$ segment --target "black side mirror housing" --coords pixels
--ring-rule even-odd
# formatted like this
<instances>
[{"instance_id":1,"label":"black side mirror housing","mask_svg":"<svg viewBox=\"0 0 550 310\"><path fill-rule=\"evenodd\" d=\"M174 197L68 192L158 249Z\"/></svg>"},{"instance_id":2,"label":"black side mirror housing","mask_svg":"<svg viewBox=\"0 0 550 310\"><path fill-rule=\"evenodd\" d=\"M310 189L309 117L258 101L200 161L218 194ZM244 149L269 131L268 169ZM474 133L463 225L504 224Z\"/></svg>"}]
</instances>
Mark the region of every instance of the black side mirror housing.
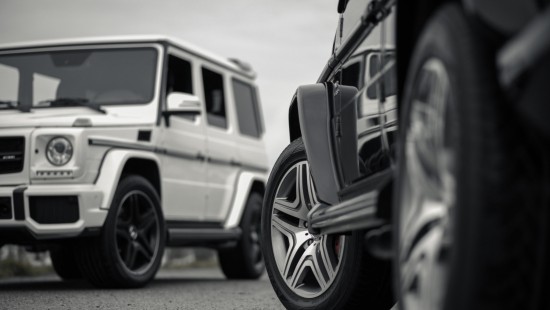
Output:
<instances>
[{"instance_id":1,"label":"black side mirror housing","mask_svg":"<svg viewBox=\"0 0 550 310\"><path fill-rule=\"evenodd\" d=\"M340 14L344 13L346 8L349 1L350 0L339 0L337 10L338 13Z\"/></svg>"}]
</instances>

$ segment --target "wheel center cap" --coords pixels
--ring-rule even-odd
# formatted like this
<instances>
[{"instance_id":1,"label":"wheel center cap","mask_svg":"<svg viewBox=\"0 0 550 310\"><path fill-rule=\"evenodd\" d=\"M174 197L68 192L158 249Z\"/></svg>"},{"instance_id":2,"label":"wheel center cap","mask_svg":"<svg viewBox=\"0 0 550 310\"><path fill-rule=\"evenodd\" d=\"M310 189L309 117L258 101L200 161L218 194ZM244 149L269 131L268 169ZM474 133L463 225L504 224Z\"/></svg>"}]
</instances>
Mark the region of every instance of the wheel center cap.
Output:
<instances>
[{"instance_id":1,"label":"wheel center cap","mask_svg":"<svg viewBox=\"0 0 550 310\"><path fill-rule=\"evenodd\" d=\"M128 230L129 232L130 237L134 240L137 239L138 234L137 231L136 227L133 225L131 225Z\"/></svg>"}]
</instances>

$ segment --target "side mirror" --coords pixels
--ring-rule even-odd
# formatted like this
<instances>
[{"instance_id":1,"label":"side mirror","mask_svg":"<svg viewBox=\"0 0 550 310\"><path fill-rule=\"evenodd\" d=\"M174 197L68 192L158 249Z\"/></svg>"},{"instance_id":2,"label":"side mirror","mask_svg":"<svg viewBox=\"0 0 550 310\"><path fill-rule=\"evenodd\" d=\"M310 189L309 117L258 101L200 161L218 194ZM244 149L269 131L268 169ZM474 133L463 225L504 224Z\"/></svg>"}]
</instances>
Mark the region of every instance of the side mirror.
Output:
<instances>
[{"instance_id":1,"label":"side mirror","mask_svg":"<svg viewBox=\"0 0 550 310\"><path fill-rule=\"evenodd\" d=\"M170 126L169 118L173 115L181 115L194 116L200 114L201 110L200 101L198 97L190 94L177 92L173 92L168 95L166 100L167 105L166 110L161 113L165 117L166 126Z\"/></svg>"},{"instance_id":2,"label":"side mirror","mask_svg":"<svg viewBox=\"0 0 550 310\"><path fill-rule=\"evenodd\" d=\"M177 114L184 115L191 115L200 114L201 110L200 101L198 97L190 94L175 92L168 94L167 101L167 108L164 112L165 115L173 115Z\"/></svg>"},{"instance_id":3,"label":"side mirror","mask_svg":"<svg viewBox=\"0 0 550 310\"><path fill-rule=\"evenodd\" d=\"M340 14L344 13L347 5L349 1L350 0L339 0L337 10L338 13Z\"/></svg>"}]
</instances>

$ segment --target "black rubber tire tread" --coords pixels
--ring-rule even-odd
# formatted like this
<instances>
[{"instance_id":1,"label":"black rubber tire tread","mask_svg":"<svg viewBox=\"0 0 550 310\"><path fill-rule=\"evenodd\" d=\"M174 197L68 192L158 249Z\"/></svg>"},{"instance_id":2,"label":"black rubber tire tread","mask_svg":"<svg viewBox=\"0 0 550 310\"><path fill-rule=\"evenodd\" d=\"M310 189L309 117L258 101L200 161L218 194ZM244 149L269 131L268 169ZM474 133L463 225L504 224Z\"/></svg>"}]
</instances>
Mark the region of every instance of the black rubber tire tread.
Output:
<instances>
[{"instance_id":1,"label":"black rubber tire tread","mask_svg":"<svg viewBox=\"0 0 550 310\"><path fill-rule=\"evenodd\" d=\"M534 225L540 203L540 197L532 194L533 176L526 168L528 159L523 154L522 128L510 104L504 100L496 79L497 73L495 66L495 47L482 26L473 17L467 17L460 4L450 3L441 7L427 24L416 45L407 79L400 121L400 130L407 128L408 103L415 74L426 59L433 57L442 60L449 73L454 112L450 122L456 124L457 166L456 205L454 212L454 228L449 277L443 309L448 310L471 309L495 310L512 309L528 309L534 287L533 275L536 267L536 244L541 225ZM399 206L394 204L394 223L398 223ZM404 147L399 147L398 162L402 161ZM397 292L399 286L398 271L394 269ZM398 167L397 181L401 180ZM400 264L396 259L393 266ZM399 194L399 186L395 193Z\"/></svg>"},{"instance_id":2,"label":"black rubber tire tread","mask_svg":"<svg viewBox=\"0 0 550 310\"><path fill-rule=\"evenodd\" d=\"M70 280L81 279L82 275L78 267L74 254L74 249L72 246L64 245L53 247L49 250L52 266L58 276L64 280Z\"/></svg>"},{"instance_id":3,"label":"black rubber tire tread","mask_svg":"<svg viewBox=\"0 0 550 310\"><path fill-rule=\"evenodd\" d=\"M278 183L291 166L302 160L307 159L302 139L298 138L291 143L282 153L275 164L268 181L262 213L262 244L265 262L269 277L276 294L280 300L287 309L368 309L375 310L390 309L394 303L391 288L391 263L373 258L364 249L364 231L354 231L347 238L348 242L344 251L343 257L338 274L330 288L321 295L312 299L305 299L295 294L289 289L279 273L273 254L273 249L271 245L270 222L273 200Z\"/></svg>"},{"instance_id":4,"label":"black rubber tire tread","mask_svg":"<svg viewBox=\"0 0 550 310\"><path fill-rule=\"evenodd\" d=\"M166 235L164 219L160 205L160 198L151 183L141 176L135 175L127 175L122 178L118 185L100 236L99 238L91 238L86 242L81 242L75 252L78 263L82 274L89 282L98 287L109 288L136 288L145 286L153 279L160 266L164 249ZM135 188L140 188L143 192L147 193L155 205L159 217L160 231L160 244L159 252L154 263L145 274L137 276L130 274L122 267L115 249L114 242L110 229L117 216L118 206L120 200L128 192Z\"/></svg>"},{"instance_id":5,"label":"black rubber tire tread","mask_svg":"<svg viewBox=\"0 0 550 310\"><path fill-rule=\"evenodd\" d=\"M218 255L221 268L227 279L257 279L265 272L265 265L255 266L250 255L248 240L251 220L259 220L263 198L261 194L253 191L249 196L246 205L241 221L240 226L242 233L241 239L234 248L222 249L218 250Z\"/></svg>"}]
</instances>

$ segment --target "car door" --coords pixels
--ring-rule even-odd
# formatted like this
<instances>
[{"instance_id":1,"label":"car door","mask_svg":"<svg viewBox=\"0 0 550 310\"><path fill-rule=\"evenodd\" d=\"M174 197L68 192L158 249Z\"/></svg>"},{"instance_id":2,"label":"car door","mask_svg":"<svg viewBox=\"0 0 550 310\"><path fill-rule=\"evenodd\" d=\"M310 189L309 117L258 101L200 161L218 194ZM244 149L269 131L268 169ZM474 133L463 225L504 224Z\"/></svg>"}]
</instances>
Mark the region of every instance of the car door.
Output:
<instances>
[{"instance_id":1,"label":"car door","mask_svg":"<svg viewBox=\"0 0 550 310\"><path fill-rule=\"evenodd\" d=\"M228 82L228 78L221 69L205 63L201 68L203 99L206 111L206 131L207 169L206 174L208 185L206 201L205 220L210 221L219 222L223 221L226 215L224 211L228 209L232 199L235 185L239 171L238 151L236 146L234 121L229 109Z\"/></svg>"},{"instance_id":2,"label":"car door","mask_svg":"<svg viewBox=\"0 0 550 310\"><path fill-rule=\"evenodd\" d=\"M382 67L386 64L383 57L390 57L382 39L385 35L382 24L378 24L364 41L360 43L349 58L335 74L333 80L340 84L357 88L357 93L350 101L341 103L342 111L351 107L356 108L356 131L355 135L356 141L352 144L357 151L357 157L349 160L352 157L347 156L348 160L340 160L338 164L343 186L339 194L342 199L349 199L373 189L372 184L382 184L378 181L387 180L390 165L388 136L387 132L388 114L395 110L395 103L392 107L380 98L386 83L380 83L384 80ZM348 152L351 148L341 144L340 153ZM344 115L341 122L346 122ZM395 113L394 115L393 124L395 124Z\"/></svg>"},{"instance_id":3,"label":"car door","mask_svg":"<svg viewBox=\"0 0 550 310\"><path fill-rule=\"evenodd\" d=\"M170 220L184 220L194 221L203 220L207 191L206 166L205 156L206 152L206 133L205 118L200 115L193 116L185 115L173 115L168 119L164 118L162 128L162 136L159 148L162 158L162 197L165 219ZM192 77L192 61L169 53L168 58L168 70L166 75L165 92L166 96L173 92L195 94L196 87Z\"/></svg>"}]
</instances>

